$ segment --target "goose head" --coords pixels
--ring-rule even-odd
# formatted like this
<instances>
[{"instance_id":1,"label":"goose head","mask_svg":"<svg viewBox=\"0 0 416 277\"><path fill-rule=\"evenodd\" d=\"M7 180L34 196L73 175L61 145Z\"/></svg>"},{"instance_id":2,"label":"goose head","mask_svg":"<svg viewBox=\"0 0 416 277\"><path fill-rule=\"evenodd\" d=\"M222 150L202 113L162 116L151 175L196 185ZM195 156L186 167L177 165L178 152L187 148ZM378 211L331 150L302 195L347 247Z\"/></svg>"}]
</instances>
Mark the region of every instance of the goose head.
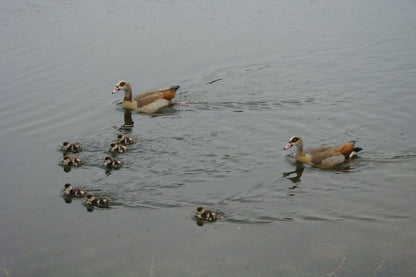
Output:
<instances>
[{"instance_id":1,"label":"goose head","mask_svg":"<svg viewBox=\"0 0 416 277\"><path fill-rule=\"evenodd\" d=\"M125 91L126 93L128 90L128 83L126 81L122 80L118 82L112 92L114 94L121 90Z\"/></svg>"},{"instance_id":2,"label":"goose head","mask_svg":"<svg viewBox=\"0 0 416 277\"><path fill-rule=\"evenodd\" d=\"M295 145L298 146L296 145L301 145L303 143L301 138L298 136L292 136L289 140L285 147L284 146L283 150L286 150L290 148Z\"/></svg>"}]
</instances>

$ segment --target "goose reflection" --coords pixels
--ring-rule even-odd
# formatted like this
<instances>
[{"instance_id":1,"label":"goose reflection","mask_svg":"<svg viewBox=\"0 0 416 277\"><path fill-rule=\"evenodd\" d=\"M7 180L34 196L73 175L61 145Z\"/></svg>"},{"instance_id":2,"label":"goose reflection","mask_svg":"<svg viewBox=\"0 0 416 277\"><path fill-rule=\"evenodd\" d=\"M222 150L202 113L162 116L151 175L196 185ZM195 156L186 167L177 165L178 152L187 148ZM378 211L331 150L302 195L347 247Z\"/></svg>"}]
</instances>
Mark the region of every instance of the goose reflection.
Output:
<instances>
[{"instance_id":1,"label":"goose reflection","mask_svg":"<svg viewBox=\"0 0 416 277\"><path fill-rule=\"evenodd\" d=\"M283 177L287 178L295 184L301 181L301 178L304 170L304 166L302 163L298 162L296 162L296 169L293 171L283 173ZM295 174L295 176L291 177L289 176L293 174Z\"/></svg>"},{"instance_id":2,"label":"goose reflection","mask_svg":"<svg viewBox=\"0 0 416 277\"><path fill-rule=\"evenodd\" d=\"M132 119L132 115L131 111L127 110L125 110L124 113L124 123L120 128L119 126L119 131L123 131L128 132L132 131L132 129L134 126L134 121Z\"/></svg>"},{"instance_id":3,"label":"goose reflection","mask_svg":"<svg viewBox=\"0 0 416 277\"><path fill-rule=\"evenodd\" d=\"M67 195L64 195L62 196L66 204L71 204L72 202L72 197L71 197Z\"/></svg>"}]
</instances>

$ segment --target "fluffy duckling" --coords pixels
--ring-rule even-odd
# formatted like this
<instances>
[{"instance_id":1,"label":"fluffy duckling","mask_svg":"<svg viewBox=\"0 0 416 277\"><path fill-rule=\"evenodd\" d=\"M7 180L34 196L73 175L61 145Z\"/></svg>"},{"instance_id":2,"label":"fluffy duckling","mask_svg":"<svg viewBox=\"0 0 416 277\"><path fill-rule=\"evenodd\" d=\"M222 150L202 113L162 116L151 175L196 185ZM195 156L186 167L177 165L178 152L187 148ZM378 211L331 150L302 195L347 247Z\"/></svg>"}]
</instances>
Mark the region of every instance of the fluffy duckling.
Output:
<instances>
[{"instance_id":1,"label":"fluffy duckling","mask_svg":"<svg viewBox=\"0 0 416 277\"><path fill-rule=\"evenodd\" d=\"M96 197L92 194L88 194L87 197L86 204L88 205L97 207L102 208L108 208L109 206L109 201L107 198L103 197Z\"/></svg>"},{"instance_id":2,"label":"fluffy duckling","mask_svg":"<svg viewBox=\"0 0 416 277\"><path fill-rule=\"evenodd\" d=\"M126 136L122 134L118 134L117 137L118 143L125 145L135 144L133 143L135 143L135 139L131 137Z\"/></svg>"},{"instance_id":3,"label":"fluffy duckling","mask_svg":"<svg viewBox=\"0 0 416 277\"><path fill-rule=\"evenodd\" d=\"M82 151L82 147L79 144L75 143L73 144L69 142L65 141L62 146L61 150L64 152L68 152L77 153Z\"/></svg>"},{"instance_id":4,"label":"fluffy duckling","mask_svg":"<svg viewBox=\"0 0 416 277\"><path fill-rule=\"evenodd\" d=\"M85 189L77 188L73 188L71 184L69 183L68 183L64 185L64 194L65 196L69 196L79 198L85 197L87 195L87 191L83 190Z\"/></svg>"},{"instance_id":5,"label":"fluffy duckling","mask_svg":"<svg viewBox=\"0 0 416 277\"><path fill-rule=\"evenodd\" d=\"M82 165L83 163L83 162L80 158L68 156L64 156L62 163L65 166L71 166L78 167Z\"/></svg>"},{"instance_id":6,"label":"fluffy duckling","mask_svg":"<svg viewBox=\"0 0 416 277\"><path fill-rule=\"evenodd\" d=\"M110 146L110 152L115 153L123 153L127 151L128 149L125 145L116 143L111 143Z\"/></svg>"},{"instance_id":7,"label":"fluffy duckling","mask_svg":"<svg viewBox=\"0 0 416 277\"><path fill-rule=\"evenodd\" d=\"M210 210L207 210L203 207L199 207L196 209L196 213L195 216L199 219L204 220L209 222L213 222L217 220L217 214L214 212Z\"/></svg>"},{"instance_id":8,"label":"fluffy duckling","mask_svg":"<svg viewBox=\"0 0 416 277\"><path fill-rule=\"evenodd\" d=\"M123 164L121 160L114 159L110 157L106 157L104 162L104 166L108 168L119 169L122 165Z\"/></svg>"}]
</instances>

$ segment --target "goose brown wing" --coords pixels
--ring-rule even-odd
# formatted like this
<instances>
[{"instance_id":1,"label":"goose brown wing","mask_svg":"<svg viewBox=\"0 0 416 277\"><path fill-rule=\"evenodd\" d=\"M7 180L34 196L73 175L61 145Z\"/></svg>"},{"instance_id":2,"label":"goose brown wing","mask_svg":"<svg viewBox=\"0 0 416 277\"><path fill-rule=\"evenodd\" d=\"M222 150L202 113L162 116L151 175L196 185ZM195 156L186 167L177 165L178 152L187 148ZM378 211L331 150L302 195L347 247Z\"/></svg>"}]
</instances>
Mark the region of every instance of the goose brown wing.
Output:
<instances>
[{"instance_id":1,"label":"goose brown wing","mask_svg":"<svg viewBox=\"0 0 416 277\"><path fill-rule=\"evenodd\" d=\"M141 98L137 100L136 99L138 108L139 107L142 107L154 102L159 99L162 99L163 97L163 92L154 92L150 94Z\"/></svg>"},{"instance_id":2,"label":"goose brown wing","mask_svg":"<svg viewBox=\"0 0 416 277\"><path fill-rule=\"evenodd\" d=\"M345 156L341 154L340 155L336 155L328 157L322 160L321 165L320 163L319 167L324 168L330 168L340 164L344 162L345 160Z\"/></svg>"},{"instance_id":3,"label":"goose brown wing","mask_svg":"<svg viewBox=\"0 0 416 277\"><path fill-rule=\"evenodd\" d=\"M324 160L330 157L340 155L338 148L333 146L322 146L324 147L320 147L313 149L308 153L311 157L311 161L314 165L318 165L322 163L323 161Z\"/></svg>"},{"instance_id":4,"label":"goose brown wing","mask_svg":"<svg viewBox=\"0 0 416 277\"><path fill-rule=\"evenodd\" d=\"M178 86L171 86L173 87L162 89L154 90L142 93L135 97L133 100L139 102L141 99L146 98L153 95L159 95L163 96L160 98L163 98L167 100L170 100L174 98L176 94L176 90L180 87Z\"/></svg>"}]
</instances>

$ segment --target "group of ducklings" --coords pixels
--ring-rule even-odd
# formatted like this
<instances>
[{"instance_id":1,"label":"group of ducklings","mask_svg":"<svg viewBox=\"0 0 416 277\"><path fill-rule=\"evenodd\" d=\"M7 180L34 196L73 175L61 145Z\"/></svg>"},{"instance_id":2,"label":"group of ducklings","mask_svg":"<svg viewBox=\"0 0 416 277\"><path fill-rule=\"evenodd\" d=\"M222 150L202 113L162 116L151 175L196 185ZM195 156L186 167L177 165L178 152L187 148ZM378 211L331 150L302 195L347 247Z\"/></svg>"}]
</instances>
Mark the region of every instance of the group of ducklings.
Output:
<instances>
[{"instance_id":1,"label":"group of ducklings","mask_svg":"<svg viewBox=\"0 0 416 277\"><path fill-rule=\"evenodd\" d=\"M103 197L97 197L92 194L89 194L85 189L79 188L73 188L71 183L66 183L64 186L64 196L67 197L83 198L86 197L86 203L87 205L92 207L107 208L109 207L109 202L110 202L107 198Z\"/></svg>"},{"instance_id":2,"label":"group of ducklings","mask_svg":"<svg viewBox=\"0 0 416 277\"><path fill-rule=\"evenodd\" d=\"M86 189L78 188L73 188L72 184L68 183L64 185L64 196L74 198L81 198L86 197L86 204L91 207L108 208L110 202L107 198L103 197L97 197L92 194L87 193ZM118 133L117 138L117 142L111 143L109 151L112 153L125 153L128 149L126 145L135 143L135 139ZM62 145L61 149L64 154L73 153L78 153L83 150L81 146L77 143L71 143L66 141ZM65 155L62 161L62 166L74 167L78 167L84 164L80 158L71 156ZM104 161L104 166L108 169L118 169L122 167L123 161L107 156Z\"/></svg>"},{"instance_id":3,"label":"group of ducklings","mask_svg":"<svg viewBox=\"0 0 416 277\"><path fill-rule=\"evenodd\" d=\"M107 198L103 197L97 197L92 194L89 194L85 189L81 188L75 188L69 183L64 184L64 196L73 198L82 198L86 197L86 203L88 206L102 208L108 208L110 202ZM213 222L217 220L217 214L211 210L208 210L201 206L196 209L195 216L197 220L207 221L209 222Z\"/></svg>"},{"instance_id":4,"label":"group of ducklings","mask_svg":"<svg viewBox=\"0 0 416 277\"><path fill-rule=\"evenodd\" d=\"M123 153L129 150L126 145L135 143L135 139L118 133L117 137L117 141L110 144L109 152L114 153ZM78 167L83 165L83 161L79 158L73 156L65 155L62 161L62 166ZM77 143L72 143L65 141L62 146L61 149L65 154L70 153L78 153L82 151L82 147ZM121 160L117 160L109 156L104 159L104 167L111 169L119 169L123 164Z\"/></svg>"},{"instance_id":5,"label":"group of ducklings","mask_svg":"<svg viewBox=\"0 0 416 277\"><path fill-rule=\"evenodd\" d=\"M86 197L86 205L91 207L108 208L110 201L104 197L97 197L92 194L89 194L84 188L73 188L71 183L64 184L64 196L74 198L82 198ZM111 143L109 151L112 153L123 153L129 150L127 146L135 143L135 139L118 133L116 142ZM203 207L197 207L195 214L195 218L199 221L215 222L217 219L217 214L211 210L208 210ZM65 153L78 153L82 151L82 147L76 143L64 142L61 149ZM62 164L65 166L69 166L78 167L84 163L80 158L65 155L63 159ZM123 165L122 161L109 156L105 158L104 166L109 169L118 169Z\"/></svg>"}]
</instances>

